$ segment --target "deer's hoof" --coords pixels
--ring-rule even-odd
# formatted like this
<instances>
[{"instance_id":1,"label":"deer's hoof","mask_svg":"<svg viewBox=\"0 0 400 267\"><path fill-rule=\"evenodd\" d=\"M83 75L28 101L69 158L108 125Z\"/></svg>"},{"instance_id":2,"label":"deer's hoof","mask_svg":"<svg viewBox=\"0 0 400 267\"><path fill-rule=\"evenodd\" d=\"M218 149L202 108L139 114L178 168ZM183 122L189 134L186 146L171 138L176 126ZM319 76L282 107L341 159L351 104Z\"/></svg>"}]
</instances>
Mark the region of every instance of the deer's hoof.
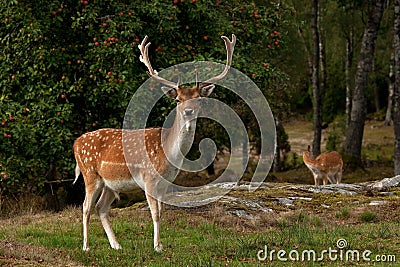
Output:
<instances>
[{"instance_id":1,"label":"deer's hoof","mask_svg":"<svg viewBox=\"0 0 400 267\"><path fill-rule=\"evenodd\" d=\"M154 250L157 252L161 252L163 249L163 248L162 244L159 244L154 246Z\"/></svg>"}]
</instances>

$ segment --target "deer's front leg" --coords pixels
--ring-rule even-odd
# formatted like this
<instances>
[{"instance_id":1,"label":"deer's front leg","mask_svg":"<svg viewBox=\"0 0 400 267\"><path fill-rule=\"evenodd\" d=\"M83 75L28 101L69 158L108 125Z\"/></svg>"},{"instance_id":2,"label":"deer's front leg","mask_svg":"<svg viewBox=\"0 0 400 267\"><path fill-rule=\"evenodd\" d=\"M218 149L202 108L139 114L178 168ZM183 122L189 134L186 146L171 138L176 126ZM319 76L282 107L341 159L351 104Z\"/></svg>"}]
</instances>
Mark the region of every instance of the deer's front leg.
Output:
<instances>
[{"instance_id":1,"label":"deer's front leg","mask_svg":"<svg viewBox=\"0 0 400 267\"><path fill-rule=\"evenodd\" d=\"M314 180L315 186L318 186L319 184L319 177L317 173L313 173Z\"/></svg>"},{"instance_id":2,"label":"deer's front leg","mask_svg":"<svg viewBox=\"0 0 400 267\"><path fill-rule=\"evenodd\" d=\"M158 252L161 252L163 247L162 246L160 239L160 226L161 210L161 206L159 205L159 201L153 197L150 193L146 192L146 196L149 206L153 222L154 232L154 250Z\"/></svg>"}]
</instances>

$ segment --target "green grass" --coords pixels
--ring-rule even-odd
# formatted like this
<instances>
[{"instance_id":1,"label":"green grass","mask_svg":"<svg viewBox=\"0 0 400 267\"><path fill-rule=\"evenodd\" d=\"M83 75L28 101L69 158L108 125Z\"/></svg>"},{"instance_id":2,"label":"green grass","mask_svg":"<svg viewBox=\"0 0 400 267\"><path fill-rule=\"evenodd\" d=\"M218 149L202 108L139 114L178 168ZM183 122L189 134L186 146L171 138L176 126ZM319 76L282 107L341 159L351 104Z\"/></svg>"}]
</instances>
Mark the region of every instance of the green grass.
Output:
<instances>
[{"instance_id":1,"label":"green grass","mask_svg":"<svg viewBox=\"0 0 400 267\"><path fill-rule=\"evenodd\" d=\"M363 222L369 223L370 222L375 222L377 220L377 216L374 212L368 211L366 211L362 213L360 217L360 220Z\"/></svg>"},{"instance_id":2,"label":"green grass","mask_svg":"<svg viewBox=\"0 0 400 267\"><path fill-rule=\"evenodd\" d=\"M267 215L277 217L277 224L268 224L263 220L259 220L252 229L245 224L232 223L211 219L212 210L204 213L187 210L167 210L163 221L161 234L164 250L161 254L154 252L152 246L152 224L148 212L132 208L112 211L112 223L117 237L124 249L118 251L112 250L109 245L97 216L92 216L89 232L90 252L81 251L82 241L80 215L80 209L70 209L57 214L44 213L23 218L4 219L0 228L0 240L18 244L27 244L35 251L42 251L41 254L33 256L26 251L13 251L12 256L16 258L43 259L54 266L59 266L52 261L56 259L59 265L110 266L258 266L267 263L268 266L287 266L287 263L278 261L275 254L274 262L262 262L257 259L257 252L267 246L269 250L284 250L288 252L294 249L300 251L312 249L319 253L322 249L336 248L336 241L341 238L346 239L351 249L364 250L371 250L374 256L378 254L397 254L400 258L399 233L399 221L380 221L375 213L374 223L362 218L360 224L353 224L348 216L348 223L341 224L338 220L330 223L323 217L303 211L295 212L288 216L272 214ZM291 266L322 266L326 265L343 266L349 263L325 261L316 263L308 262L290 262ZM0 255L11 256L6 246L0 245ZM368 262L358 262L362 266L367 266Z\"/></svg>"}]
</instances>

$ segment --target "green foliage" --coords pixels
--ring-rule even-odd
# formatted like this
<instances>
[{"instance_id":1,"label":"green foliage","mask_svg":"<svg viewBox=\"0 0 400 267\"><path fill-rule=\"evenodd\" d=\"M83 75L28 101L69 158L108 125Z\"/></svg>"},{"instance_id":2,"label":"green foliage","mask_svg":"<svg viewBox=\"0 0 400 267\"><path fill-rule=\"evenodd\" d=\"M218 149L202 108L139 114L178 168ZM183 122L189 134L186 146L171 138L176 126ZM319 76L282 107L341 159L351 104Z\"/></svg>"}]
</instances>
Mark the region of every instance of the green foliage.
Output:
<instances>
[{"instance_id":1,"label":"green foliage","mask_svg":"<svg viewBox=\"0 0 400 267\"><path fill-rule=\"evenodd\" d=\"M343 209L339 212L337 212L335 216L337 217L335 218L344 219L348 219L350 216L350 212L348 208L346 206L345 208L341 208Z\"/></svg>"},{"instance_id":2,"label":"green foliage","mask_svg":"<svg viewBox=\"0 0 400 267\"><path fill-rule=\"evenodd\" d=\"M378 221L377 220L377 216L376 213L370 211L367 211L363 212L360 216L360 220L365 223L374 222Z\"/></svg>"},{"instance_id":3,"label":"green foliage","mask_svg":"<svg viewBox=\"0 0 400 267\"><path fill-rule=\"evenodd\" d=\"M137 44L148 34L153 44L150 48L150 56L153 66L158 70L179 63L195 60L225 61L225 49L219 35L235 33L238 39L234 56L233 66L250 76L260 85L264 93L274 102L284 95L283 86L286 82L285 75L267 63L285 46L285 33L280 29L286 22L287 11L275 3L250 3L241 0L231 1L162 1L158 0L140 4L129 1L103 0L93 1L60 0L51 1L11 1L1 0L0 5L0 152L0 175L2 191L11 194L41 191L44 180L71 178L74 165L72 147L74 139L84 132L106 127L120 127L130 98L146 78L145 67L139 62ZM151 123L158 126L173 103L169 101L156 106ZM236 96L219 94L223 100L233 104L237 103ZM213 136L220 148L226 143L225 137ZM276 101L276 109L284 107L284 101ZM204 132L213 125L205 125Z\"/></svg>"}]
</instances>

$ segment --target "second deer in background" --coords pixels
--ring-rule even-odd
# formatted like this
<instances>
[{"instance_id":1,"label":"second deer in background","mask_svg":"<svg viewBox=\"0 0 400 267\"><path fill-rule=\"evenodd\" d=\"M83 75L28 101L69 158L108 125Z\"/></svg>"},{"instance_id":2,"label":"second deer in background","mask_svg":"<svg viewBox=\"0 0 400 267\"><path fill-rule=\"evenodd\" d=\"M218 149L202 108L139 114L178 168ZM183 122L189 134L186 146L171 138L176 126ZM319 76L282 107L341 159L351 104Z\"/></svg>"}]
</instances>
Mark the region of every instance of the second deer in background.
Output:
<instances>
[{"instance_id":1,"label":"second deer in background","mask_svg":"<svg viewBox=\"0 0 400 267\"><path fill-rule=\"evenodd\" d=\"M303 161L313 174L314 178L315 185L321 184L321 179L324 186L329 182L333 184L338 184L341 182L342 176L343 160L339 153L335 151L331 151L323 153L318 156L314 159L310 156L310 146L308 146L308 150L303 152Z\"/></svg>"}]
</instances>

